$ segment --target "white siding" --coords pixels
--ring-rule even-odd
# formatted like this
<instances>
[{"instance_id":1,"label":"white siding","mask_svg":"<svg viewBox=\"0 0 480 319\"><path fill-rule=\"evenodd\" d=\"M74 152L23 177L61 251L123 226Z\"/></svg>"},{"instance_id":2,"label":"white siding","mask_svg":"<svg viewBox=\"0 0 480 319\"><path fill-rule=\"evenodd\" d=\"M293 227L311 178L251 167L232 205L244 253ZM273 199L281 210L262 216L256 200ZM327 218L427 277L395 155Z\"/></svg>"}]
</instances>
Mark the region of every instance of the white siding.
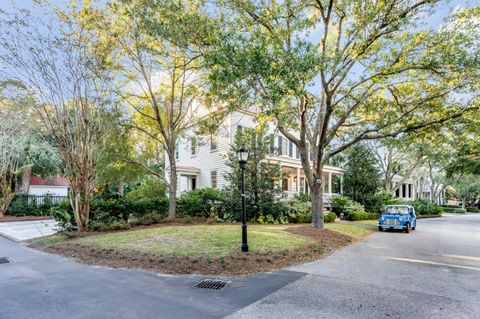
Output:
<instances>
[{"instance_id":1,"label":"white siding","mask_svg":"<svg viewBox=\"0 0 480 319\"><path fill-rule=\"evenodd\" d=\"M193 128L186 132L179 141L178 146L178 152L179 156L176 162L178 174L178 194L190 190L191 184L189 180L192 176L196 176L196 184L197 188L202 188L211 187L211 170L217 170L217 188L221 189L228 185L224 175L229 169L226 164L227 156L236 134L239 125L245 128L254 128L256 124L254 115L241 112L233 112L227 116L218 129L217 149L213 151L210 150L210 136L196 136ZM300 160L296 158L296 148L293 144L292 153L290 157L288 151L289 141L286 141L287 151L283 153L284 155L270 157L270 160L277 161L288 166L301 168ZM278 136L282 135L275 130L273 123L267 131L267 134L274 134L275 138L275 147L278 147ZM190 141L193 136L197 139L197 151L195 155L191 155L191 145ZM331 171L341 174L342 170L335 167L326 166L325 172ZM194 168L200 172L194 173L182 172L182 166L188 170ZM170 166L167 157L166 162L166 167ZM168 169L166 173L168 179Z\"/></svg>"}]
</instances>

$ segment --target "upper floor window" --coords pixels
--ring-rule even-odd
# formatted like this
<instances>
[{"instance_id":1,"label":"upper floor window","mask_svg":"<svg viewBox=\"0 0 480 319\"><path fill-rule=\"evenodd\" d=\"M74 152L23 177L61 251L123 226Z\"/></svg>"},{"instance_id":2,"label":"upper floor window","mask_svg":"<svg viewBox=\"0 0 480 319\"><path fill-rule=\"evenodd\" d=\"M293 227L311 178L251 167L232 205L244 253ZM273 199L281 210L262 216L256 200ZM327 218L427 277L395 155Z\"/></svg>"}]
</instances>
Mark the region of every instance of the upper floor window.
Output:
<instances>
[{"instance_id":1,"label":"upper floor window","mask_svg":"<svg viewBox=\"0 0 480 319\"><path fill-rule=\"evenodd\" d=\"M283 137L281 136L279 136L277 137L278 141L278 151L279 155L282 155L283 153Z\"/></svg>"},{"instance_id":2,"label":"upper floor window","mask_svg":"<svg viewBox=\"0 0 480 319\"><path fill-rule=\"evenodd\" d=\"M210 137L210 147L211 151L217 150L218 144L218 139L216 131L215 133L213 133Z\"/></svg>"},{"instance_id":3,"label":"upper floor window","mask_svg":"<svg viewBox=\"0 0 480 319\"><path fill-rule=\"evenodd\" d=\"M288 155L291 157L293 157L293 145L292 141L289 141L289 146Z\"/></svg>"},{"instance_id":4,"label":"upper floor window","mask_svg":"<svg viewBox=\"0 0 480 319\"><path fill-rule=\"evenodd\" d=\"M270 153L273 154L274 154L275 150L275 141L274 134L271 134L269 135L270 139Z\"/></svg>"},{"instance_id":5,"label":"upper floor window","mask_svg":"<svg viewBox=\"0 0 480 319\"><path fill-rule=\"evenodd\" d=\"M190 141L191 143L191 155L196 155L197 153L197 141L195 137L192 137Z\"/></svg>"},{"instance_id":6,"label":"upper floor window","mask_svg":"<svg viewBox=\"0 0 480 319\"><path fill-rule=\"evenodd\" d=\"M213 188L217 188L217 171L211 171L211 187Z\"/></svg>"}]
</instances>

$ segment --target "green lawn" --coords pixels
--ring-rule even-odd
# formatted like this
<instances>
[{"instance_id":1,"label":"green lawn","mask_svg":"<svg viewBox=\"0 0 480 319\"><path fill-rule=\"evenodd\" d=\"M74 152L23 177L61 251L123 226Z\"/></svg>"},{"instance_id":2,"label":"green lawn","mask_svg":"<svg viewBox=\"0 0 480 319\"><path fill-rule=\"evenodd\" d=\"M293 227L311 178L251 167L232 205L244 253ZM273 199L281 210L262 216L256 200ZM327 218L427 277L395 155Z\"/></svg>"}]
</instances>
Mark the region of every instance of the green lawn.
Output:
<instances>
[{"instance_id":1,"label":"green lawn","mask_svg":"<svg viewBox=\"0 0 480 319\"><path fill-rule=\"evenodd\" d=\"M241 234L241 225L202 225L161 227L114 233L110 233L77 239L73 242L87 244L109 249L122 249L136 250L140 252L177 256L189 256L220 257L229 255L238 251ZM307 238L284 231L288 226L249 225L248 230L249 249L253 252L274 252L294 249L313 242Z\"/></svg>"},{"instance_id":2,"label":"green lawn","mask_svg":"<svg viewBox=\"0 0 480 319\"><path fill-rule=\"evenodd\" d=\"M369 220L365 221L361 221L349 223L334 223L326 224L326 229L327 229L341 233L357 239L360 239L364 237L369 235L377 230L376 224L377 226L378 221L374 220Z\"/></svg>"}]
</instances>

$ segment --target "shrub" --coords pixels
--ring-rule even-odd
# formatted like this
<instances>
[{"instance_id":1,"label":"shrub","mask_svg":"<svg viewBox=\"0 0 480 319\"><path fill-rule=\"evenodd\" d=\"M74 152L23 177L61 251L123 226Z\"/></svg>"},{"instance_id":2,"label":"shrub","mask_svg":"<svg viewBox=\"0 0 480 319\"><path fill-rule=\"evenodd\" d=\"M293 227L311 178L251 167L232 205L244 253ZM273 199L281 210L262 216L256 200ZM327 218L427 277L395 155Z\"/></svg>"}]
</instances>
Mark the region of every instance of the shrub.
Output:
<instances>
[{"instance_id":1,"label":"shrub","mask_svg":"<svg viewBox=\"0 0 480 319\"><path fill-rule=\"evenodd\" d=\"M340 195L336 195L332 197L332 207L333 209L337 214L346 213L348 208L352 205L352 201L347 197Z\"/></svg>"},{"instance_id":2,"label":"shrub","mask_svg":"<svg viewBox=\"0 0 480 319\"><path fill-rule=\"evenodd\" d=\"M70 231L76 228L76 223L74 215L69 201L65 200L58 203L50 209L50 214L54 219L57 223L60 229L66 231Z\"/></svg>"},{"instance_id":3,"label":"shrub","mask_svg":"<svg viewBox=\"0 0 480 319\"><path fill-rule=\"evenodd\" d=\"M167 216L168 202L167 198L147 199L132 201L124 199L98 199L94 198L91 202L90 213L90 224L87 230L101 231L127 228L126 224L130 222L134 225L145 225L157 223ZM67 231L75 229L75 220L72 209L68 201L63 201L51 208L52 217L58 222L60 228Z\"/></svg>"},{"instance_id":4,"label":"shrub","mask_svg":"<svg viewBox=\"0 0 480 319\"><path fill-rule=\"evenodd\" d=\"M13 216L50 216L50 208L54 206L52 196L48 195L43 196L43 203L37 203L37 196L30 196L26 194L18 194L12 201L7 211L7 214Z\"/></svg>"},{"instance_id":5,"label":"shrub","mask_svg":"<svg viewBox=\"0 0 480 319\"><path fill-rule=\"evenodd\" d=\"M329 213L325 215L324 216L324 222L327 223L331 223L335 221L336 217L337 217L335 213Z\"/></svg>"},{"instance_id":6,"label":"shrub","mask_svg":"<svg viewBox=\"0 0 480 319\"><path fill-rule=\"evenodd\" d=\"M303 213L288 213L288 218L289 222L296 223L311 223L312 221L312 215L309 211L309 213L301 214Z\"/></svg>"},{"instance_id":7,"label":"shrub","mask_svg":"<svg viewBox=\"0 0 480 319\"><path fill-rule=\"evenodd\" d=\"M346 219L350 221L369 220L377 219L380 216L377 214L373 213L369 213L357 211L351 211L353 212L348 212L345 216Z\"/></svg>"},{"instance_id":8,"label":"shrub","mask_svg":"<svg viewBox=\"0 0 480 319\"><path fill-rule=\"evenodd\" d=\"M289 222L287 217L281 216L277 218L270 214L265 215L267 216L260 215L257 220L260 224L266 224L264 223L271 224L286 224Z\"/></svg>"},{"instance_id":9,"label":"shrub","mask_svg":"<svg viewBox=\"0 0 480 319\"><path fill-rule=\"evenodd\" d=\"M473 213L480 213L480 209L479 209L475 207L467 207L466 210L466 212Z\"/></svg>"},{"instance_id":10,"label":"shrub","mask_svg":"<svg viewBox=\"0 0 480 319\"><path fill-rule=\"evenodd\" d=\"M446 213L463 214L465 214L467 212L466 209L458 207L454 208L448 207L444 207L443 210Z\"/></svg>"},{"instance_id":11,"label":"shrub","mask_svg":"<svg viewBox=\"0 0 480 319\"><path fill-rule=\"evenodd\" d=\"M415 199L417 200L404 202L405 205L410 205L414 207L415 209L416 214L421 215L436 215L434 214L440 215L444 210L444 208L438 205L433 204L427 199Z\"/></svg>"},{"instance_id":12,"label":"shrub","mask_svg":"<svg viewBox=\"0 0 480 319\"><path fill-rule=\"evenodd\" d=\"M388 192L381 192L383 193L376 194L365 198L366 203L365 207L368 207L370 212L379 214L381 213L385 206L390 205L398 204L399 200L393 196L394 195Z\"/></svg>"},{"instance_id":13,"label":"shrub","mask_svg":"<svg viewBox=\"0 0 480 319\"><path fill-rule=\"evenodd\" d=\"M88 225L87 229L90 231L101 231L114 230L118 230L127 229L131 227L129 223L123 220L119 220L108 223L104 223L99 221L92 220Z\"/></svg>"},{"instance_id":14,"label":"shrub","mask_svg":"<svg viewBox=\"0 0 480 319\"><path fill-rule=\"evenodd\" d=\"M177 199L177 213L179 217L184 217L188 216L193 217L201 217L208 218L212 214L212 209L219 209L222 198L222 193L216 189L210 188L205 188L201 189L197 189L183 194Z\"/></svg>"},{"instance_id":15,"label":"shrub","mask_svg":"<svg viewBox=\"0 0 480 319\"><path fill-rule=\"evenodd\" d=\"M139 186L126 194L125 198L128 200L135 201L145 199L152 199L165 198L166 192L166 186L162 181L154 179L149 179Z\"/></svg>"}]
</instances>

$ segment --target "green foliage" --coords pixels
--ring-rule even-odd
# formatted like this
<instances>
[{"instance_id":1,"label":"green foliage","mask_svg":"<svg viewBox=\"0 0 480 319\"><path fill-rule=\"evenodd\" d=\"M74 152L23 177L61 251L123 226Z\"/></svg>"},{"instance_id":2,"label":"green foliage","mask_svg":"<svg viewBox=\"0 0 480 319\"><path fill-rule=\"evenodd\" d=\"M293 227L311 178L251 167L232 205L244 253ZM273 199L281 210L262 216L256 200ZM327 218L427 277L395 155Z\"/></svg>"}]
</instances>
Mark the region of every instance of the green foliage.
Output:
<instances>
[{"instance_id":1,"label":"green foliage","mask_svg":"<svg viewBox=\"0 0 480 319\"><path fill-rule=\"evenodd\" d=\"M430 200L426 199L417 199L413 201L406 201L402 204L413 206L417 215L440 215L444 210L443 206L433 204Z\"/></svg>"},{"instance_id":2,"label":"green foliage","mask_svg":"<svg viewBox=\"0 0 480 319\"><path fill-rule=\"evenodd\" d=\"M324 216L324 222L327 223L331 223L335 221L336 217L337 217L335 213L329 213L325 215Z\"/></svg>"},{"instance_id":3,"label":"green foliage","mask_svg":"<svg viewBox=\"0 0 480 319\"><path fill-rule=\"evenodd\" d=\"M372 213L380 214L384 207L388 205L393 205L398 204L401 202L399 200L390 193L388 192L381 192L383 193L376 194L365 198L367 204L368 205L364 207L370 207L369 211Z\"/></svg>"},{"instance_id":4,"label":"green foliage","mask_svg":"<svg viewBox=\"0 0 480 319\"><path fill-rule=\"evenodd\" d=\"M135 201L136 200L147 199L164 198L166 194L166 186L164 182L160 180L156 179L148 179L139 186L126 194L125 198L129 200Z\"/></svg>"},{"instance_id":5,"label":"green foliage","mask_svg":"<svg viewBox=\"0 0 480 319\"><path fill-rule=\"evenodd\" d=\"M362 212L360 211L350 211L352 212L348 212L345 216L345 220L346 219L350 221L371 220L378 219L379 215L380 214Z\"/></svg>"},{"instance_id":6,"label":"green foliage","mask_svg":"<svg viewBox=\"0 0 480 319\"><path fill-rule=\"evenodd\" d=\"M332 206L333 210L337 215L341 215L342 214L345 216L351 212L353 212L364 213L365 211L364 206L359 203L352 200L345 196L340 195L336 195L332 197Z\"/></svg>"},{"instance_id":7,"label":"green foliage","mask_svg":"<svg viewBox=\"0 0 480 319\"><path fill-rule=\"evenodd\" d=\"M289 221L287 217L285 216L279 216L275 218L273 215L269 214L265 215L267 216L261 215L257 218L257 222L261 224L287 224Z\"/></svg>"},{"instance_id":8,"label":"green foliage","mask_svg":"<svg viewBox=\"0 0 480 319\"><path fill-rule=\"evenodd\" d=\"M467 207L466 210L466 212L473 213L480 213L480 209L475 207Z\"/></svg>"},{"instance_id":9,"label":"green foliage","mask_svg":"<svg viewBox=\"0 0 480 319\"><path fill-rule=\"evenodd\" d=\"M52 201L52 197L49 195L44 195L42 203L37 203L37 196L30 196L23 194L18 194L12 201L7 211L7 215L16 216L50 216L50 210L54 205Z\"/></svg>"},{"instance_id":10,"label":"green foliage","mask_svg":"<svg viewBox=\"0 0 480 319\"><path fill-rule=\"evenodd\" d=\"M445 207L443 208L443 212L447 213L460 214L464 214L468 211L466 209L458 207L457 208Z\"/></svg>"},{"instance_id":11,"label":"green foliage","mask_svg":"<svg viewBox=\"0 0 480 319\"><path fill-rule=\"evenodd\" d=\"M74 217L70 203L67 199L58 203L50 209L50 214L57 223L60 230L69 231L73 230L76 226L75 218Z\"/></svg>"},{"instance_id":12,"label":"green foliage","mask_svg":"<svg viewBox=\"0 0 480 319\"><path fill-rule=\"evenodd\" d=\"M378 211L382 201L382 197L376 197L376 195L381 186L380 179L380 174L378 170L374 156L370 150L363 145L359 144L351 148L348 154L347 159L346 171L344 177L344 185L345 195L364 206L367 211Z\"/></svg>"},{"instance_id":13,"label":"green foliage","mask_svg":"<svg viewBox=\"0 0 480 319\"><path fill-rule=\"evenodd\" d=\"M282 174L280 165L266 160L267 155L273 155L270 148L272 141L272 137L268 135L265 127L260 126L255 129L245 128L235 136L235 140L228 155L227 166L229 167L229 171L225 176L229 184L225 191L224 203L224 207L226 211L240 215L241 211L241 172L238 161L236 151L243 145L249 149L250 153L247 165L245 171L245 183L247 211L249 217L257 218L261 215L266 215L270 214L277 218L281 209L281 204L279 199L285 196L278 181L281 180Z\"/></svg>"},{"instance_id":14,"label":"green foliage","mask_svg":"<svg viewBox=\"0 0 480 319\"><path fill-rule=\"evenodd\" d=\"M167 217L168 201L166 198L151 199L144 199L136 201L132 201L124 199L101 199L95 198L91 201L90 222L92 225L87 229L100 231L112 229L123 229L126 224L138 225L140 224L145 225L159 222ZM52 207L51 211L52 217L58 222L61 229L68 231L77 228L71 207L67 202L62 202Z\"/></svg>"},{"instance_id":15,"label":"green foliage","mask_svg":"<svg viewBox=\"0 0 480 319\"><path fill-rule=\"evenodd\" d=\"M223 198L222 193L218 190L210 188L203 188L187 192L181 195L177 200L177 213L179 217L184 217L188 216L193 217L198 217L209 218L212 213L212 210L220 209L220 203Z\"/></svg>"},{"instance_id":16,"label":"green foliage","mask_svg":"<svg viewBox=\"0 0 480 319\"><path fill-rule=\"evenodd\" d=\"M480 175L469 175L465 176L453 185L456 193L456 197L460 199L464 202L466 206L474 206L480 202Z\"/></svg>"}]
</instances>

